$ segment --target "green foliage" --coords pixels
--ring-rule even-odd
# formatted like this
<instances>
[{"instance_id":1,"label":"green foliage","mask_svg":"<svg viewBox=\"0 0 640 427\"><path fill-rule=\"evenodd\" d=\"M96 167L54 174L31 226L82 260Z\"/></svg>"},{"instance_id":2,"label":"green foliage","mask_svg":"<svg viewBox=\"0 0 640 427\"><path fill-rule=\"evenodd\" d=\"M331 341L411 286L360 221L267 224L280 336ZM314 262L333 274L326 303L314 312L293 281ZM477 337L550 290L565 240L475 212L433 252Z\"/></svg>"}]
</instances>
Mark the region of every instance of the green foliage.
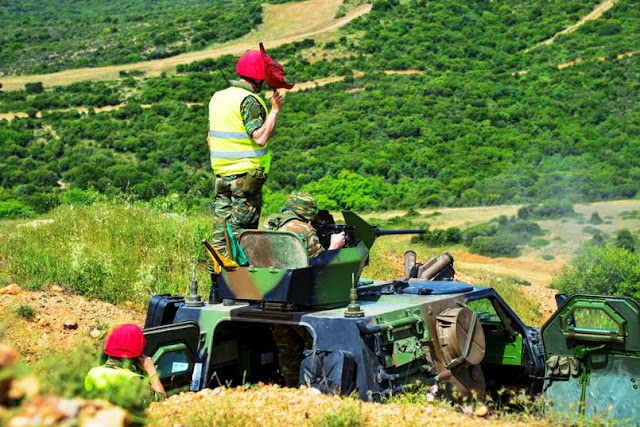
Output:
<instances>
[{"instance_id":1,"label":"green foliage","mask_svg":"<svg viewBox=\"0 0 640 427\"><path fill-rule=\"evenodd\" d=\"M342 209L350 209L358 211L368 211L373 210L379 207L379 199L386 193L391 193L392 190L382 177L373 177L367 178L356 173L350 172L343 170L336 177L328 176L323 177L316 181L309 183L302 187L303 191L314 195L319 205L331 210Z\"/></svg>"},{"instance_id":2,"label":"green foliage","mask_svg":"<svg viewBox=\"0 0 640 427\"><path fill-rule=\"evenodd\" d=\"M529 242L529 246L535 249L540 249L546 246L550 243L549 240L542 238L534 238Z\"/></svg>"},{"instance_id":3,"label":"green foliage","mask_svg":"<svg viewBox=\"0 0 640 427\"><path fill-rule=\"evenodd\" d=\"M42 93L44 90L43 83L41 82L37 82L33 83L26 83L25 86L25 92L28 94L33 94Z\"/></svg>"},{"instance_id":4,"label":"green foliage","mask_svg":"<svg viewBox=\"0 0 640 427\"><path fill-rule=\"evenodd\" d=\"M144 305L151 295L163 292L186 293L194 260L203 264L206 258L200 241L210 235L210 215L193 215L189 219L175 214L169 215L143 205L126 203L99 204L88 206L61 206L47 216L54 222L36 227L26 227L16 228L14 224L0 223L3 238L0 242L0 260L6 272L29 289L43 289L52 284L66 285L77 294L116 303L129 300ZM200 268L201 283L207 283L204 268Z\"/></svg>"},{"instance_id":5,"label":"green foliage","mask_svg":"<svg viewBox=\"0 0 640 427\"><path fill-rule=\"evenodd\" d=\"M555 256L554 256L550 254L543 254L542 257L543 260L547 261L551 261L555 259Z\"/></svg>"},{"instance_id":6,"label":"green foliage","mask_svg":"<svg viewBox=\"0 0 640 427\"><path fill-rule=\"evenodd\" d=\"M24 305L19 305L15 310L16 314L26 320L33 320L35 316L35 310L32 306L22 304Z\"/></svg>"},{"instance_id":7,"label":"green foliage","mask_svg":"<svg viewBox=\"0 0 640 427\"><path fill-rule=\"evenodd\" d=\"M512 233L500 232L490 236L479 236L475 237L469 246L471 252L493 257L503 256L508 257L516 257L520 255L519 243L520 241L518 237Z\"/></svg>"},{"instance_id":8,"label":"green foliage","mask_svg":"<svg viewBox=\"0 0 640 427\"><path fill-rule=\"evenodd\" d=\"M637 299L640 298L640 256L621 248L586 245L578 253L568 266L564 268L562 274L553 282L553 287L559 291L570 295L580 293L604 295L620 295L629 296Z\"/></svg>"},{"instance_id":9,"label":"green foliage","mask_svg":"<svg viewBox=\"0 0 640 427\"><path fill-rule=\"evenodd\" d=\"M640 211L638 210L633 210L631 211L624 211L619 215L621 219L640 219Z\"/></svg>"},{"instance_id":10,"label":"green foliage","mask_svg":"<svg viewBox=\"0 0 640 427\"><path fill-rule=\"evenodd\" d=\"M267 183L273 193L286 194L305 187L331 208L395 209L511 203L539 203L545 200L565 200L531 207L541 219L573 214L569 203L635 197L639 194L640 170L632 161L640 156L638 109L632 108L638 88L637 56L618 60L615 54L639 50L640 6L621 2L603 16L550 45L523 52L589 12L599 0L530 2L442 1L428 3L415 0L377 2L371 12L342 29L344 36L332 43L327 60L309 61L302 51L321 48L311 39L284 45L270 52L285 65L288 78L299 81L331 76L346 76L345 81L289 94L272 140L274 163ZM55 206L60 179L74 188L91 189L109 195L121 191L146 200L173 194L193 196L194 207L211 195L213 184L203 135L207 127L207 100L226 84L217 67L231 77L236 57L224 56L178 67L179 74L136 81L128 75L120 82L85 82L36 93L0 92L0 110L33 112L75 106L127 105L114 111L81 115L74 111L50 113L39 119L32 118L0 122L0 186L13 190L30 184L35 191L16 197L37 213ZM114 14L114 5L94 0L73 14L57 0L43 8L14 0L0 7L0 17L8 22L0 62L19 65L16 56L47 70L70 66L66 43L77 47L74 58L94 64L139 60L192 49L245 32L260 21L259 2L226 3L212 11L210 2L187 0L186 4L163 0L150 6L140 0L126 0ZM57 55L54 60L37 61L28 55L51 56L36 46L49 46ZM388 70L419 69L424 75L386 75ZM584 63L558 71L557 63L580 57ZM222 33L204 41L194 41L195 37L214 30ZM17 19L8 19L7 11L16 12ZM356 77L353 70L362 70L366 75ZM589 61L602 55L607 61ZM56 45L64 33L63 46Z\"/></svg>"},{"instance_id":11,"label":"green foliage","mask_svg":"<svg viewBox=\"0 0 640 427\"><path fill-rule=\"evenodd\" d=\"M17 200L8 200L4 201L0 201L0 219L28 218L34 216L34 211L23 203Z\"/></svg>"},{"instance_id":12,"label":"green foliage","mask_svg":"<svg viewBox=\"0 0 640 427\"><path fill-rule=\"evenodd\" d=\"M586 226L582 228L582 232L589 234L593 235L591 236L603 235L604 233L599 229L595 227L590 226Z\"/></svg>"},{"instance_id":13,"label":"green foliage","mask_svg":"<svg viewBox=\"0 0 640 427\"><path fill-rule=\"evenodd\" d=\"M105 201L107 199L102 195L94 190L71 189L64 192L61 198L61 202L64 204L77 206L90 205L101 201Z\"/></svg>"},{"instance_id":14,"label":"green foliage","mask_svg":"<svg viewBox=\"0 0 640 427\"><path fill-rule=\"evenodd\" d=\"M569 202L563 201L559 202L559 201L552 200L550 201L546 201L538 205L528 205L523 207L518 210L518 217L522 219L555 219L569 217L578 215L573 209L573 205Z\"/></svg>"},{"instance_id":15,"label":"green foliage","mask_svg":"<svg viewBox=\"0 0 640 427\"><path fill-rule=\"evenodd\" d=\"M427 232L417 236L413 236L411 240L412 243L423 243L433 247L434 246L443 246L451 244L456 244L461 242L463 237L462 233L459 228L455 227L451 227L453 228L441 229L427 230Z\"/></svg>"},{"instance_id":16,"label":"green foliage","mask_svg":"<svg viewBox=\"0 0 640 427\"><path fill-rule=\"evenodd\" d=\"M184 0L179 2L164 0L151 2L140 0L122 0L114 4L97 0L86 0L81 6L62 0L52 0L45 4L32 0L7 0L0 5L0 19L4 24L0 42L4 46L0 58L0 70L6 74L17 72L37 73L52 72L64 69L102 65L123 64L167 57L240 37L262 23L261 1Z\"/></svg>"},{"instance_id":17,"label":"green foliage","mask_svg":"<svg viewBox=\"0 0 640 427\"><path fill-rule=\"evenodd\" d=\"M615 246L618 248L624 249L632 253L635 252L635 248L636 244L635 239L628 229L622 229L624 230L619 230L616 234L615 242Z\"/></svg>"},{"instance_id":18,"label":"green foliage","mask_svg":"<svg viewBox=\"0 0 640 427\"><path fill-rule=\"evenodd\" d=\"M591 215L590 219L588 221L589 224L595 225L599 225L603 223L604 222L596 211L594 211Z\"/></svg>"},{"instance_id":19,"label":"green foliage","mask_svg":"<svg viewBox=\"0 0 640 427\"><path fill-rule=\"evenodd\" d=\"M411 243L422 243L432 246L441 246L460 243L466 244L471 252L494 257L499 256L515 257L520 255L520 248L524 245L529 244L534 247L538 245L543 246L549 243L546 239L532 239L536 236L542 235L544 233L536 223L513 217L502 216L489 222L476 225L462 231L456 227L449 228L444 230L439 229L429 230L425 234L412 237Z\"/></svg>"}]
</instances>

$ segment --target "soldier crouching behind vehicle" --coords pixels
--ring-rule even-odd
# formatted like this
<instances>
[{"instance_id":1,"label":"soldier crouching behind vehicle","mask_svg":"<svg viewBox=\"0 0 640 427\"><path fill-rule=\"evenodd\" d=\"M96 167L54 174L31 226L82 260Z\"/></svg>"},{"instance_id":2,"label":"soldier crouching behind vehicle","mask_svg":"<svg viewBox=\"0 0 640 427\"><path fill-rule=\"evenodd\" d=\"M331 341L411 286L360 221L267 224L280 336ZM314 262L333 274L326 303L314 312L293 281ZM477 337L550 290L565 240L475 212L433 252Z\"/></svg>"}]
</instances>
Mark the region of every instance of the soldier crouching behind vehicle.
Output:
<instances>
[{"instance_id":1,"label":"soldier crouching behind vehicle","mask_svg":"<svg viewBox=\"0 0 640 427\"><path fill-rule=\"evenodd\" d=\"M316 201L311 195L299 192L294 192L283 205L281 214L272 214L263 225L264 229L287 231L293 232L300 237L305 244L310 258L316 258L325 250L320 243L316 230L311 224L318 211ZM312 346L312 340L308 333L304 334L304 328L299 326L283 325L276 324L273 328L274 340L279 351L279 358L280 368L286 387L297 387L299 372L303 351ZM342 248L345 244L345 232L331 235L331 241L328 250L336 250Z\"/></svg>"},{"instance_id":2,"label":"soldier crouching behind vehicle","mask_svg":"<svg viewBox=\"0 0 640 427\"><path fill-rule=\"evenodd\" d=\"M159 400L166 398L166 393L157 373L152 358L143 355L143 351L146 344L146 340L140 327L133 324L122 324L112 329L105 339L104 354L106 361L101 365L90 370L85 379L85 390L93 397L102 397L117 404L123 399L129 400L139 397L140 401ZM140 386L142 380L149 381L149 393L144 392L145 387ZM132 395L141 392L140 396Z\"/></svg>"},{"instance_id":3,"label":"soldier crouching behind vehicle","mask_svg":"<svg viewBox=\"0 0 640 427\"><path fill-rule=\"evenodd\" d=\"M283 206L280 214L273 214L263 223L263 228L269 230L274 230L289 231L297 234L306 245L310 259L318 256L325 250L320 243L317 232L311 223L318 211L317 205L315 199L311 195L300 192L296 192L291 194ZM345 232L332 234L328 250L336 250L342 248L345 244Z\"/></svg>"}]
</instances>

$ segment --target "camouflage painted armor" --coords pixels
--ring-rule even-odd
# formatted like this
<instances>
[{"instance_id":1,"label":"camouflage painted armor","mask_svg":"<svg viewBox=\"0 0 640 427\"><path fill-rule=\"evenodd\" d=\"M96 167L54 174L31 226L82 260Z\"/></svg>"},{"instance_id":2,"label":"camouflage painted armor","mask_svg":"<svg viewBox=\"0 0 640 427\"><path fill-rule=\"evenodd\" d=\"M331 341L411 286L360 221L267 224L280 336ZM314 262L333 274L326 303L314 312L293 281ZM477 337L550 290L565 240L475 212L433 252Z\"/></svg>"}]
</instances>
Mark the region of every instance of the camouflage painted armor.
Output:
<instances>
[{"instance_id":1,"label":"camouflage painted armor","mask_svg":"<svg viewBox=\"0 0 640 427\"><path fill-rule=\"evenodd\" d=\"M310 259L316 257L325 250L321 245L316 231L313 226L309 223L317 213L317 207L315 199L306 193L294 192L288 199L283 206L281 214L273 214L264 223L263 228L276 230L289 231L297 234L306 245Z\"/></svg>"},{"instance_id":2,"label":"camouflage painted armor","mask_svg":"<svg viewBox=\"0 0 640 427\"><path fill-rule=\"evenodd\" d=\"M255 195L249 195L241 191L246 174L240 175L217 176L215 185L216 189L213 205L214 216L213 225L213 233L212 246L218 250L223 255L228 256L228 252L226 246L224 227L225 221L230 225L235 236L238 236L244 229L254 229L258 228L260 214L262 203L262 190L258 191Z\"/></svg>"}]
</instances>

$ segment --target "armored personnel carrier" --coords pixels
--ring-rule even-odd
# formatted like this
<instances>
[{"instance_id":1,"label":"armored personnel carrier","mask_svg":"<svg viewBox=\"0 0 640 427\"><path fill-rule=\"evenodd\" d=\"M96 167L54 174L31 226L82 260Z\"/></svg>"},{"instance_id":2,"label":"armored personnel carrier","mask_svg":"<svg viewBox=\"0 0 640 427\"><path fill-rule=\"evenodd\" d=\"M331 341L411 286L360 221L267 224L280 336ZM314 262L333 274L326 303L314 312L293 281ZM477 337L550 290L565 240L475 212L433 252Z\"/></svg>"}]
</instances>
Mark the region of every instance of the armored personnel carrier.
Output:
<instances>
[{"instance_id":1,"label":"armored personnel carrier","mask_svg":"<svg viewBox=\"0 0 640 427\"><path fill-rule=\"evenodd\" d=\"M194 279L190 296L155 295L150 301L145 328L147 342L145 353L152 356L166 390L198 390L208 387L264 382L315 387L325 393L344 394L357 393L362 399L374 400L418 386L437 384L449 395L481 397L504 388L526 389L531 394L547 393L557 411L574 411L640 423L640 410L636 402L640 394L640 305L630 298L577 295L569 298L560 295L558 310L541 329L525 325L494 289L454 281L453 258L448 254L419 264L413 251L404 253L404 277L390 281L368 280L360 277L375 239L386 232L369 225L352 211L342 212L346 226L335 225L327 215L322 227L347 231L348 244L340 250L323 252L319 257L309 260L304 243L292 232L247 230L238 237L250 265L241 267L205 244L214 264L209 301L200 301Z\"/></svg>"}]
</instances>

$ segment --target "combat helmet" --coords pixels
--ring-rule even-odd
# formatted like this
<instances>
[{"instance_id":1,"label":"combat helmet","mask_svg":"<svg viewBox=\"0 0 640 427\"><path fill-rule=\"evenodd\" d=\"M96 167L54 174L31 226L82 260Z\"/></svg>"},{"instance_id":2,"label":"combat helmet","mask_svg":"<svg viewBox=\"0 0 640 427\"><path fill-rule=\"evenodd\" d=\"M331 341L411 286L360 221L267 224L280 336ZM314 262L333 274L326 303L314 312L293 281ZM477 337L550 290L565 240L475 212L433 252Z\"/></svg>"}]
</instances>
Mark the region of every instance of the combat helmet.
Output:
<instances>
[{"instance_id":1,"label":"combat helmet","mask_svg":"<svg viewBox=\"0 0 640 427\"><path fill-rule=\"evenodd\" d=\"M308 221L311 221L317 213L318 210L315 198L307 193L295 192L289 196L289 197L282 207L282 212L289 211Z\"/></svg>"}]
</instances>

